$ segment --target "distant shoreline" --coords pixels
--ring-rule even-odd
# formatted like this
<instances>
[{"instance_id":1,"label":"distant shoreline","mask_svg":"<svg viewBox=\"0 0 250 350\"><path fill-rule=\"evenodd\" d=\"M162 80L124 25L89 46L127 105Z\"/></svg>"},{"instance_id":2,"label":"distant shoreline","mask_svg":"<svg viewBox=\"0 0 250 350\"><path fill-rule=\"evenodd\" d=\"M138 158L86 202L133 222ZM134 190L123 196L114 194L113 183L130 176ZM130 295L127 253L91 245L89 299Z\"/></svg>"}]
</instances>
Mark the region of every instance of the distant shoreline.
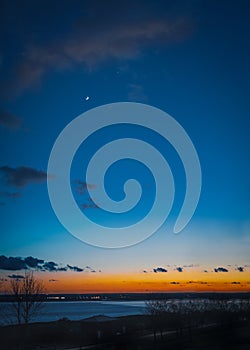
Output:
<instances>
[{"instance_id":1,"label":"distant shoreline","mask_svg":"<svg viewBox=\"0 0 250 350\"><path fill-rule=\"evenodd\" d=\"M144 301L154 299L191 299L202 298L206 299L213 298L230 298L235 299L240 298L244 299L250 297L250 291L238 292L234 291L230 292L226 292L221 292L170 292L152 293L148 292L142 293L50 293L41 295L41 299L46 299L47 302L54 301L62 302L65 301ZM13 296L9 294L0 294L0 302L13 302Z\"/></svg>"}]
</instances>

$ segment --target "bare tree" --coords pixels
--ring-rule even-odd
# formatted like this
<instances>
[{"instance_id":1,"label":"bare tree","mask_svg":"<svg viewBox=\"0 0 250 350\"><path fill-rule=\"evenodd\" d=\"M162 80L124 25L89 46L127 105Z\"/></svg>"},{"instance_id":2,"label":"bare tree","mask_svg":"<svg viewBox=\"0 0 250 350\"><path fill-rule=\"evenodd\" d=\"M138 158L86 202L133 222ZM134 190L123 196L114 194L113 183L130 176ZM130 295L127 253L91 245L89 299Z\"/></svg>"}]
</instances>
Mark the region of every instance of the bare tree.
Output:
<instances>
[{"instance_id":1,"label":"bare tree","mask_svg":"<svg viewBox=\"0 0 250 350\"><path fill-rule=\"evenodd\" d=\"M146 309L146 313L150 316L150 318L153 328L154 336L154 340L156 340L156 336L157 330L160 330L161 338L163 337L163 329L165 324L167 311L168 311L168 302L165 298L160 300L149 300L145 302Z\"/></svg>"},{"instance_id":2,"label":"bare tree","mask_svg":"<svg viewBox=\"0 0 250 350\"><path fill-rule=\"evenodd\" d=\"M3 309L0 304L0 317L2 320L3 316ZM1 277L0 280L0 294L2 291L3 280Z\"/></svg>"},{"instance_id":3,"label":"bare tree","mask_svg":"<svg viewBox=\"0 0 250 350\"><path fill-rule=\"evenodd\" d=\"M0 303L0 325L6 325L11 323L11 311L9 305L9 303L1 302ZM5 300L6 293L7 294L8 294L8 290L6 282L8 282L8 280L4 277L0 277L0 295L2 294L4 298L0 301Z\"/></svg>"},{"instance_id":4,"label":"bare tree","mask_svg":"<svg viewBox=\"0 0 250 350\"><path fill-rule=\"evenodd\" d=\"M14 297L13 306L15 313L15 314L17 318L18 324L20 324L22 323L21 314L22 296L22 288L21 284L20 279L16 278L11 280L10 283L11 295L12 293Z\"/></svg>"},{"instance_id":5,"label":"bare tree","mask_svg":"<svg viewBox=\"0 0 250 350\"><path fill-rule=\"evenodd\" d=\"M35 278L33 272L30 271L26 272L24 278L20 279L15 279L11 280L10 286L14 301L13 300L13 305L17 319L19 324L23 323L28 324L32 318L40 312L44 304L45 300L44 296L45 290L43 283Z\"/></svg>"}]
</instances>

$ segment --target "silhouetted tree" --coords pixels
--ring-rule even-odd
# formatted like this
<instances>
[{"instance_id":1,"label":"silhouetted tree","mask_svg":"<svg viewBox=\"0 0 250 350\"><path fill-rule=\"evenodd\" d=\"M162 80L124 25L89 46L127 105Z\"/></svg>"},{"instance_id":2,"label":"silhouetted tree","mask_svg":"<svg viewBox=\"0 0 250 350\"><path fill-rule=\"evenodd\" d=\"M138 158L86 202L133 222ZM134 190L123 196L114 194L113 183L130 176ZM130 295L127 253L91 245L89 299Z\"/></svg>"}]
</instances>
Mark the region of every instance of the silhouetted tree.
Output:
<instances>
[{"instance_id":1,"label":"silhouetted tree","mask_svg":"<svg viewBox=\"0 0 250 350\"><path fill-rule=\"evenodd\" d=\"M162 299L160 300L150 300L145 302L146 309L146 313L150 316L150 320L153 328L154 336L154 340L156 340L156 334L159 329L161 334L161 339L163 336L163 330L167 312L168 306L167 299Z\"/></svg>"},{"instance_id":2,"label":"silhouetted tree","mask_svg":"<svg viewBox=\"0 0 250 350\"><path fill-rule=\"evenodd\" d=\"M29 271L25 273L24 278L20 279L12 279L10 285L11 293L14 298L13 305L18 323L20 324L23 323L28 324L33 317L40 312L44 304L45 300L44 296L45 290L43 283L35 278L33 272Z\"/></svg>"}]
</instances>

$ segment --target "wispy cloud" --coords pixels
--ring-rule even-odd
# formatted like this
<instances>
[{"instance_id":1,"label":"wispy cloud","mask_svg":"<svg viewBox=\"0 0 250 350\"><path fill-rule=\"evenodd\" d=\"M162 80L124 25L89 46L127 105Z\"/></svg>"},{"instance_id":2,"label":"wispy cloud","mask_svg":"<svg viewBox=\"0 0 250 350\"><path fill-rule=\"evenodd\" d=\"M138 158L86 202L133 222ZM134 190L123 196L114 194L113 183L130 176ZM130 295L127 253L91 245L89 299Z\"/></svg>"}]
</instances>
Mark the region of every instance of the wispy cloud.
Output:
<instances>
[{"instance_id":1,"label":"wispy cloud","mask_svg":"<svg viewBox=\"0 0 250 350\"><path fill-rule=\"evenodd\" d=\"M69 269L70 270L78 272L81 272L85 270L76 266L72 266L67 264L67 266Z\"/></svg>"},{"instance_id":2,"label":"wispy cloud","mask_svg":"<svg viewBox=\"0 0 250 350\"><path fill-rule=\"evenodd\" d=\"M34 183L41 183L47 180L47 173L41 170L38 170L30 167L22 166L15 168L14 168L7 166L2 166L1 168L0 166L0 171L5 181L8 186L23 187L29 184Z\"/></svg>"},{"instance_id":3,"label":"wispy cloud","mask_svg":"<svg viewBox=\"0 0 250 350\"><path fill-rule=\"evenodd\" d=\"M96 273L96 270L89 266L85 266L84 270L86 270L93 273ZM99 272L101 272L100 269Z\"/></svg>"},{"instance_id":4,"label":"wispy cloud","mask_svg":"<svg viewBox=\"0 0 250 350\"><path fill-rule=\"evenodd\" d=\"M142 86L138 84L130 84L129 86L128 99L129 101L136 102L147 102L148 99L146 95Z\"/></svg>"},{"instance_id":5,"label":"wispy cloud","mask_svg":"<svg viewBox=\"0 0 250 350\"><path fill-rule=\"evenodd\" d=\"M0 192L0 199L6 200L7 199L13 199L11 200L18 198L22 195L21 192L17 192L3 191L4 192ZM1 200L0 205L6 205L6 202Z\"/></svg>"},{"instance_id":6,"label":"wispy cloud","mask_svg":"<svg viewBox=\"0 0 250 350\"><path fill-rule=\"evenodd\" d=\"M83 210L90 209L98 209L100 208L90 197L87 202L83 203L80 205Z\"/></svg>"},{"instance_id":7,"label":"wispy cloud","mask_svg":"<svg viewBox=\"0 0 250 350\"><path fill-rule=\"evenodd\" d=\"M0 197L11 198L17 198L21 196L21 193L20 192L16 192L2 191L4 192L0 192Z\"/></svg>"},{"instance_id":8,"label":"wispy cloud","mask_svg":"<svg viewBox=\"0 0 250 350\"><path fill-rule=\"evenodd\" d=\"M22 119L17 116L14 115L6 111L2 110L0 110L0 126L2 126L11 130L16 130L20 128L22 124Z\"/></svg>"},{"instance_id":9,"label":"wispy cloud","mask_svg":"<svg viewBox=\"0 0 250 350\"><path fill-rule=\"evenodd\" d=\"M85 194L89 188L91 190L96 189L97 186L94 184L90 184L85 182L81 180L75 180L72 182L76 185L75 189L78 194L81 195Z\"/></svg>"},{"instance_id":10,"label":"wispy cloud","mask_svg":"<svg viewBox=\"0 0 250 350\"><path fill-rule=\"evenodd\" d=\"M13 67L12 78L2 86L2 91L8 94L17 94L39 83L46 73L53 71L67 70L79 65L92 68L108 60L128 60L135 59L141 55L142 51L157 44L163 46L173 42L179 41L188 36L191 31L191 21L186 16L167 13L164 15L159 16L159 8L157 14L149 11L145 11L145 2L128 3L127 1L105 1L105 7L101 1L95 2L91 1L84 10L86 14L82 19L78 19L67 33L57 36L42 44L34 44L26 43L25 48L22 53L22 59ZM135 8L135 13L140 13L140 18L131 11L131 7Z\"/></svg>"},{"instance_id":11,"label":"wispy cloud","mask_svg":"<svg viewBox=\"0 0 250 350\"><path fill-rule=\"evenodd\" d=\"M84 202L83 203L79 203L79 205L83 210L92 209L99 209L99 207L89 195L88 190L94 190L98 187L97 186L96 184L90 184L78 179L79 180L74 180L73 183L75 186L74 188L77 194L78 195L82 196L84 198ZM82 197L81 200L82 202Z\"/></svg>"}]
</instances>

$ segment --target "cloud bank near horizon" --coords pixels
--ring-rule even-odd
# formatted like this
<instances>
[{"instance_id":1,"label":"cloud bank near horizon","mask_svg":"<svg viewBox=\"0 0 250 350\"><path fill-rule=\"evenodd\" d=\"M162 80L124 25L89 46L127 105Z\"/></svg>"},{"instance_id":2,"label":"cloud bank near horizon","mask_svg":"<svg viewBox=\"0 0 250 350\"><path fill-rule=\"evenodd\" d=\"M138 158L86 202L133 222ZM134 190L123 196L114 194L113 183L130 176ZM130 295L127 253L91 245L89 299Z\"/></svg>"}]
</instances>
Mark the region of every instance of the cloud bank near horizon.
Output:
<instances>
[{"instance_id":1,"label":"cloud bank near horizon","mask_svg":"<svg viewBox=\"0 0 250 350\"><path fill-rule=\"evenodd\" d=\"M61 264L51 261L48 262L42 259L35 258L31 256L23 258L19 257L8 257L4 255L0 255L0 270L12 271L29 270L34 270L48 272L72 271L78 272L82 272L86 269L77 266L73 266L68 264L65 266L61 266ZM13 275L7 277L13 278L17 278L12 276L18 276L13 274Z\"/></svg>"}]
</instances>

